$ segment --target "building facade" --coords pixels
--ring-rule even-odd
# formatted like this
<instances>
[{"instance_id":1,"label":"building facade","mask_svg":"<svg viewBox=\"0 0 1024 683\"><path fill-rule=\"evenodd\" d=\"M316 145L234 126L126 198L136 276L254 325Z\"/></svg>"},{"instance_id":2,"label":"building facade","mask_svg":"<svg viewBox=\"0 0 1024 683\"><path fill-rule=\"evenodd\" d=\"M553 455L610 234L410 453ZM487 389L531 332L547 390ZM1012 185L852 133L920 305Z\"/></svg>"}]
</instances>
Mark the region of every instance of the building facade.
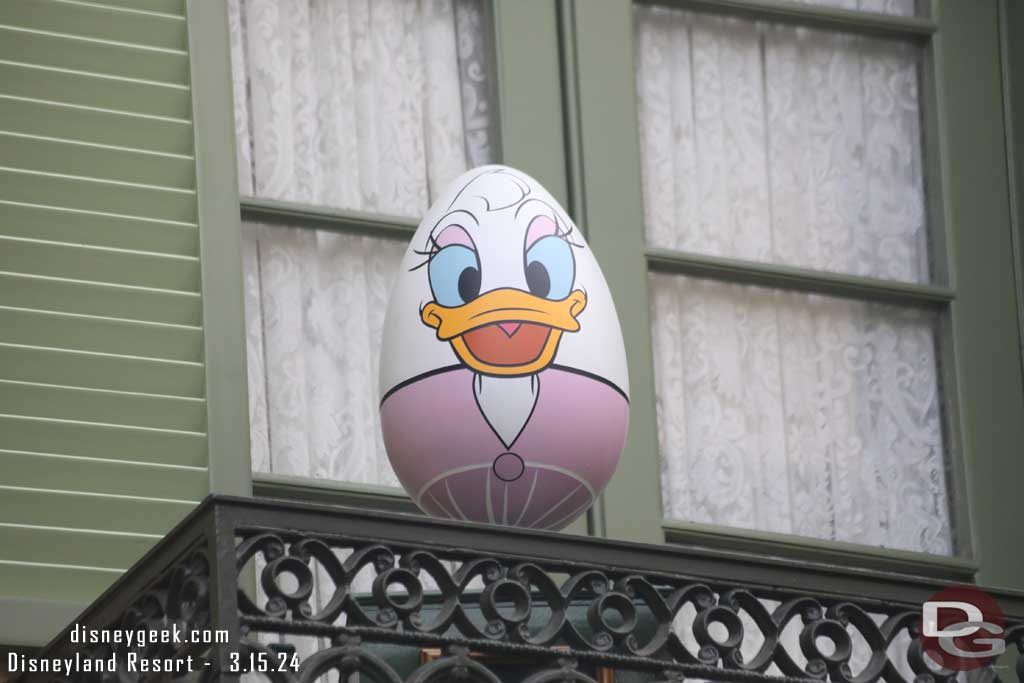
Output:
<instances>
[{"instance_id":1,"label":"building facade","mask_svg":"<svg viewBox=\"0 0 1024 683\"><path fill-rule=\"evenodd\" d=\"M563 533L691 549L731 562L777 558L859 577L898 575L1024 591L1019 473L1024 407L1021 211L1024 204L1024 51L1024 11L1014 2L791 2L783 0L547 0L332 2L153 0L8 0L0 5L0 317L1 599L6 613L0 645L41 647L211 493L280 498L417 514L387 465L378 434L376 368L382 309L395 264L439 185L477 164L498 162L522 169L544 184L583 230L606 275L623 326L632 388L630 433L618 473L589 515Z\"/></svg>"}]
</instances>

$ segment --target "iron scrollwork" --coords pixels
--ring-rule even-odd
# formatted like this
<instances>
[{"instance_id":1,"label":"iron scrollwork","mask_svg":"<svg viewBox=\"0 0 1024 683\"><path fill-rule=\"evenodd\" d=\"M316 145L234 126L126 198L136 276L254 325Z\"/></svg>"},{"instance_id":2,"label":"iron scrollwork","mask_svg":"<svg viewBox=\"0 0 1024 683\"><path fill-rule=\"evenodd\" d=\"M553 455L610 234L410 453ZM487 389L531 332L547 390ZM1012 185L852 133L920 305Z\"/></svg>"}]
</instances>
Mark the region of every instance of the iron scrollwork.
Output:
<instances>
[{"instance_id":1,"label":"iron scrollwork","mask_svg":"<svg viewBox=\"0 0 1024 683\"><path fill-rule=\"evenodd\" d=\"M755 587L697 583L675 576L619 572L609 567L583 567L497 556L475 556L470 551L429 549L258 529L242 532L237 547L237 571L259 559L260 599L240 589L239 606L243 626L253 632L300 633L401 643L439 645L451 651L438 663L418 671L408 680L425 683L443 670L447 680L493 681L482 663L466 658L463 649L512 653L530 653L554 664L528 679L531 683L591 680L568 662L578 658L620 668L662 671L668 681L691 677L732 681L793 679L839 683L866 683L883 679L889 683L952 683L957 672L936 668L923 653L919 636L920 612L899 605L872 612L854 602L803 595L765 595ZM330 662L338 668L357 665L375 680L398 680L354 641L324 649L302 667L298 681ZM1024 648L1021 625L1011 625L1006 634L1007 643ZM893 644L898 638L907 644L893 658ZM318 601L312 599L319 576L323 577ZM766 597L782 598L771 608Z\"/></svg>"},{"instance_id":2,"label":"iron scrollwork","mask_svg":"<svg viewBox=\"0 0 1024 683\"><path fill-rule=\"evenodd\" d=\"M210 567L206 553L197 549L189 552L140 595L113 622L79 626L92 635L70 636L69 643L79 643L80 659L114 664L98 671L82 667L51 680L75 683L134 683L170 674L179 677L192 672L206 679L212 673L209 657L210 643L205 640L192 641L191 634L210 632L211 621L210 600Z\"/></svg>"},{"instance_id":3,"label":"iron scrollwork","mask_svg":"<svg viewBox=\"0 0 1024 683\"><path fill-rule=\"evenodd\" d=\"M27 681L73 680L127 683L174 678L161 672L129 671L125 666L130 655L142 660L195 658L188 680L237 680L242 673L279 683L303 683L321 680L399 683L524 681L528 683L607 683L611 672L641 672L645 680L679 683L689 680L747 683L953 683L959 674L934 666L921 638L921 604L939 583L909 578L880 587L869 581L841 584L855 588L819 593L778 572L781 582L762 581L746 569L730 574L750 583L718 577L718 558L693 570L696 554L591 540L567 541L551 536L526 537L512 532L283 502L213 497L187 519L83 615L81 625L110 632L226 632L229 640L216 645L176 639L91 644L73 640L71 626L37 657L115 658L120 665L109 673L75 672L63 678L28 672ZM1014 593L995 592L1009 606L1001 639L1024 654L1024 605ZM1024 679L1024 656L1011 672L1004 657L987 662L972 678L986 681ZM288 667L259 667L259 662L279 661L287 647L301 648ZM906 587L913 595L904 600L893 586ZM437 654L421 660L406 655L429 651ZM371 538L351 532L377 529Z\"/></svg>"}]
</instances>

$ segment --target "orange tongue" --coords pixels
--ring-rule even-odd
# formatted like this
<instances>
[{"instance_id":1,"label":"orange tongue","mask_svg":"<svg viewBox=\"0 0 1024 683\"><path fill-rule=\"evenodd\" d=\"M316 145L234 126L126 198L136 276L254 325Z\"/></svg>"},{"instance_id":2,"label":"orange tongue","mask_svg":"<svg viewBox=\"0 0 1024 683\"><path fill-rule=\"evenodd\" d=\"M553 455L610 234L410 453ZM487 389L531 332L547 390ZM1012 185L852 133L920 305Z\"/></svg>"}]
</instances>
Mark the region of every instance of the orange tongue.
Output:
<instances>
[{"instance_id":1,"label":"orange tongue","mask_svg":"<svg viewBox=\"0 0 1024 683\"><path fill-rule=\"evenodd\" d=\"M465 332L462 337L470 353L481 361L492 365L512 367L532 362L541 355L552 329L546 325L522 322L490 324Z\"/></svg>"}]
</instances>

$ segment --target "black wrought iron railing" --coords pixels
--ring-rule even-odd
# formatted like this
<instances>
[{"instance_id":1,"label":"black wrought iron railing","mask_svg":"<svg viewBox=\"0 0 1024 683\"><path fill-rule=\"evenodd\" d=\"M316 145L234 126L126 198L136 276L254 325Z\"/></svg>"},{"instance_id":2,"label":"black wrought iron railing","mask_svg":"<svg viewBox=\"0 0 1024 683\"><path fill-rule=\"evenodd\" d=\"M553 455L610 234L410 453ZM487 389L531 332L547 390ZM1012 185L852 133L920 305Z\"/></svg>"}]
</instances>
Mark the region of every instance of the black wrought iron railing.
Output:
<instances>
[{"instance_id":1,"label":"black wrought iron railing","mask_svg":"<svg viewBox=\"0 0 1024 683\"><path fill-rule=\"evenodd\" d=\"M832 566L743 557L694 548L644 545L438 521L420 517L262 499L210 497L37 656L38 665L71 659L70 672L25 673L24 680L141 680L180 677L228 681L244 675L276 681L411 682L451 681L606 682L707 680L718 681L950 682L957 672L935 667L923 651L919 630L922 603L944 586L937 581L901 574L862 573ZM1024 596L992 591L1007 620L1003 635L1008 651L1024 649ZM1024 681L1024 657L1010 670L1006 654L985 663L985 675Z\"/></svg>"}]
</instances>

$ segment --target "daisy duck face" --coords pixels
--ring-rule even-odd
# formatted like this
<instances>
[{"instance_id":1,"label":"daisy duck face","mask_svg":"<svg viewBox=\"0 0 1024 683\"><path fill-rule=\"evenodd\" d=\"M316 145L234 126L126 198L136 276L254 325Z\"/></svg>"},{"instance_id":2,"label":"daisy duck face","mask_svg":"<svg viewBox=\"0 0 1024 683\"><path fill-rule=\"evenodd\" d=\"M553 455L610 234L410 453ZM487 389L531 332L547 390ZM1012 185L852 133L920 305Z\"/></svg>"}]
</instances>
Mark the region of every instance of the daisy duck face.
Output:
<instances>
[{"instance_id":1,"label":"daisy duck face","mask_svg":"<svg viewBox=\"0 0 1024 683\"><path fill-rule=\"evenodd\" d=\"M431 234L426 251L430 286L434 299L421 310L422 323L437 330L437 339L448 342L462 363L479 374L506 377L535 374L552 363L563 333L575 333L581 329L577 318L587 305L586 292L574 287L576 270L573 250L583 246L572 239L572 230L544 199L530 197L528 188L511 175L507 176L514 196L499 198L513 203L492 207L485 197L461 194L458 206L445 214Z\"/></svg>"},{"instance_id":2,"label":"daisy duck face","mask_svg":"<svg viewBox=\"0 0 1024 683\"><path fill-rule=\"evenodd\" d=\"M413 499L429 514L468 521L557 529L583 514L610 479L621 454L628 425L628 380L622 338L611 297L597 262L580 233L556 201L533 178L505 166L487 166L467 172L443 192L420 225L405 256L391 296L384 327L381 360L381 422L385 446L394 471Z\"/></svg>"}]
</instances>

